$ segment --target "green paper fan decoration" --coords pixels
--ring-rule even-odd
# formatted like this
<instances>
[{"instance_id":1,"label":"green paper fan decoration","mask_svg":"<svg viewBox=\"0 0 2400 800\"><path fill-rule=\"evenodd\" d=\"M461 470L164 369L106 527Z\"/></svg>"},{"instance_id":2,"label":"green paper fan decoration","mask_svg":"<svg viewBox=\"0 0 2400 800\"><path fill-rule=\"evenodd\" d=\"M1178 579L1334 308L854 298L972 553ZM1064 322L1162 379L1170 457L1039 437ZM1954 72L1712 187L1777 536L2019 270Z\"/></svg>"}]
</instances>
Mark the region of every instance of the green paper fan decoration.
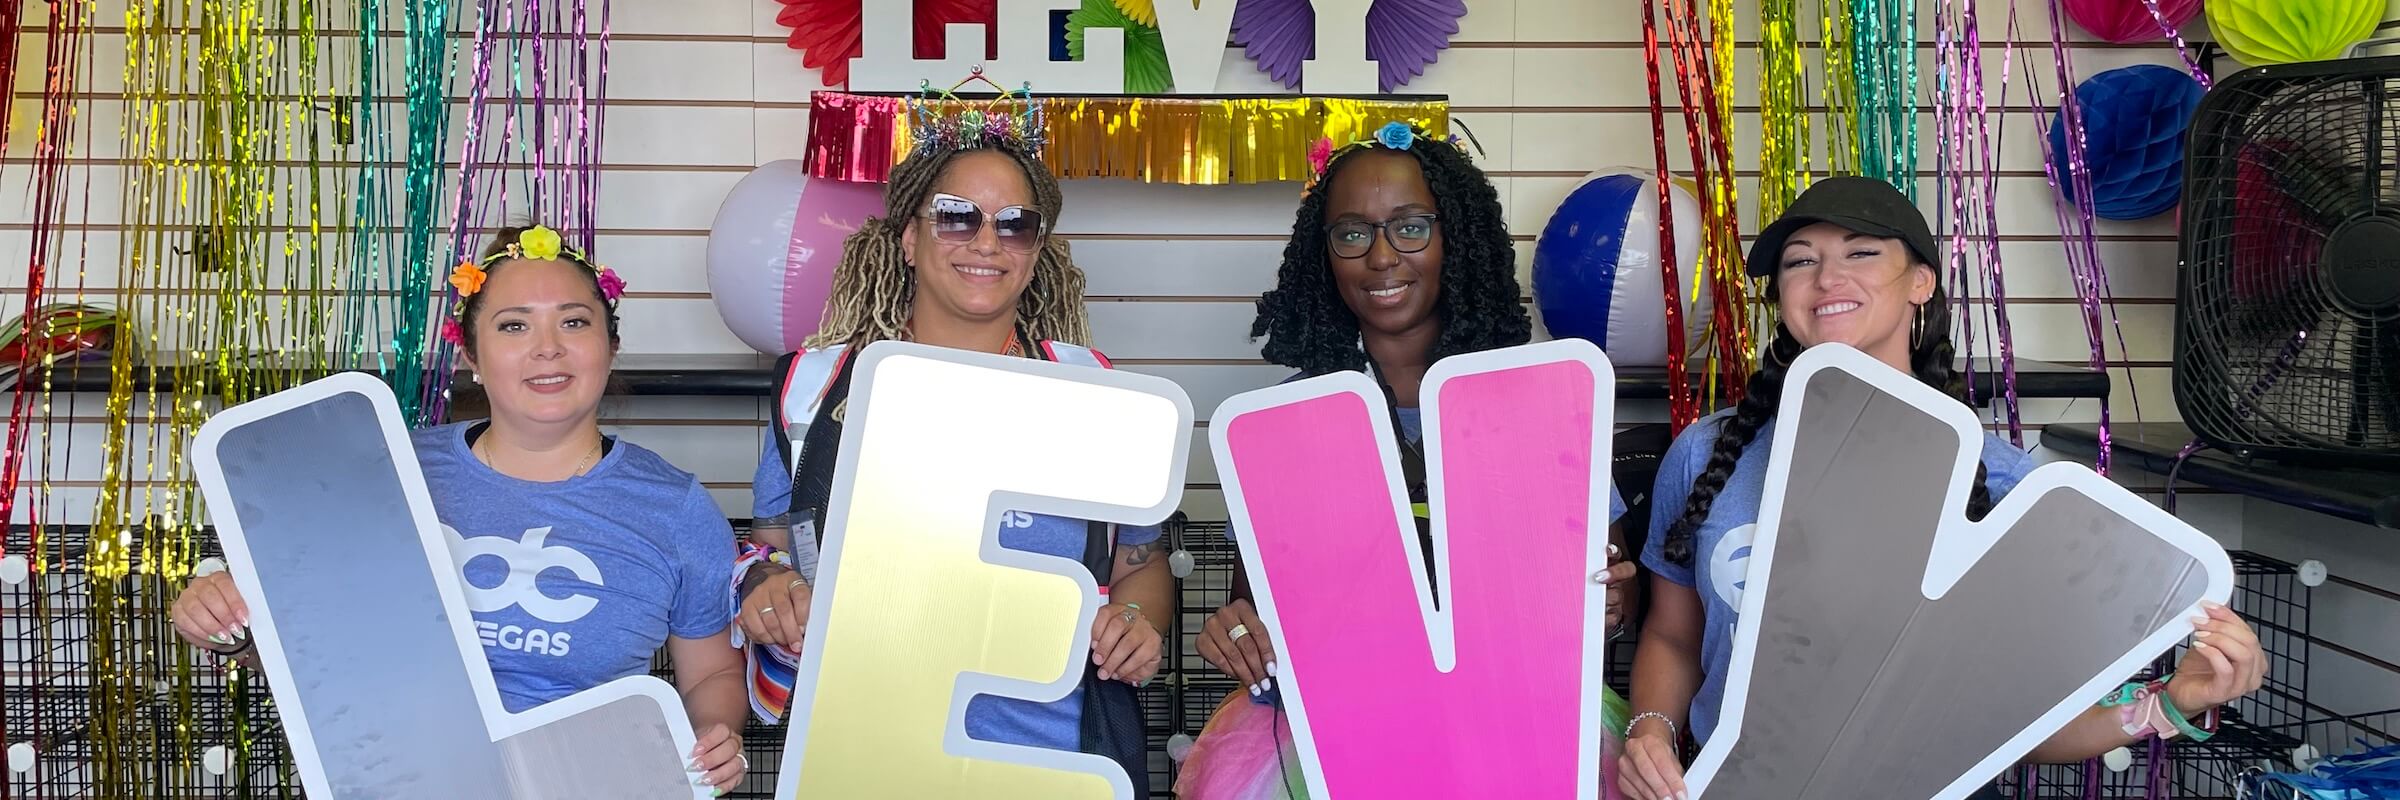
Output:
<instances>
[{"instance_id":1,"label":"green paper fan decoration","mask_svg":"<svg viewBox=\"0 0 2400 800\"><path fill-rule=\"evenodd\" d=\"M1083 32L1090 28L1119 28L1124 30L1125 50L1124 88L1127 94L1162 94L1172 88L1171 74L1161 33L1155 26L1139 24L1118 7L1118 0L1083 0L1082 6L1069 14L1067 22L1067 40L1070 57L1075 60L1084 60Z\"/></svg>"}]
</instances>

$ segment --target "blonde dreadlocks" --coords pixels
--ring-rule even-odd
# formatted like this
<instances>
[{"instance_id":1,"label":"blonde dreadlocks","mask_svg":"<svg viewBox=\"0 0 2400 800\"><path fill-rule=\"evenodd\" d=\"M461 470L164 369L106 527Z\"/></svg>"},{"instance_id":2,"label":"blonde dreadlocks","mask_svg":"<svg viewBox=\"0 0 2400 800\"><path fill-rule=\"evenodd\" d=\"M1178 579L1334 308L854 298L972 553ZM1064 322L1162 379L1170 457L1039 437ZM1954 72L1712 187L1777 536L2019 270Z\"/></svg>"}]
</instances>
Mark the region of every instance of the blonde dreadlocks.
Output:
<instances>
[{"instance_id":1,"label":"blonde dreadlocks","mask_svg":"<svg viewBox=\"0 0 2400 800\"><path fill-rule=\"evenodd\" d=\"M860 347L872 341L902 339L912 314L913 270L903 255L901 235L930 197L935 183L955 157L987 149L1009 156L1023 171L1034 193L1034 203L1054 230L1063 206L1060 185L1045 165L1009 144L985 144L964 149L928 148L914 152L890 170L886 193L886 216L867 219L845 242L820 330L805 343L810 349L845 343ZM1032 276L1017 304L1018 322L1028 339L1089 344L1089 324L1083 301L1085 276L1072 262L1067 241L1050 234L1035 258Z\"/></svg>"}]
</instances>

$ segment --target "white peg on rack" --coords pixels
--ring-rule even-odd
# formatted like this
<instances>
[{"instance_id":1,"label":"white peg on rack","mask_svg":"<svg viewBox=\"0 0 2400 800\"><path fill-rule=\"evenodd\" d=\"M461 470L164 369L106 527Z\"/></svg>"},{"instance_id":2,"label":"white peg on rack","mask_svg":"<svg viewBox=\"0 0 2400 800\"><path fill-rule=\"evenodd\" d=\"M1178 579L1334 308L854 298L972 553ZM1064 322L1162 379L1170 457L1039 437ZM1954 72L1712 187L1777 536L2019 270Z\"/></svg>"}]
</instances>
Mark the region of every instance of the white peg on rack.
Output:
<instances>
[{"instance_id":1,"label":"white peg on rack","mask_svg":"<svg viewBox=\"0 0 2400 800\"><path fill-rule=\"evenodd\" d=\"M2313 588L2318 587L2325 583L2328 577L2328 569L2322 561L2310 559L2301 562L2297 567L2297 572L2299 579L2303 585Z\"/></svg>"}]
</instances>

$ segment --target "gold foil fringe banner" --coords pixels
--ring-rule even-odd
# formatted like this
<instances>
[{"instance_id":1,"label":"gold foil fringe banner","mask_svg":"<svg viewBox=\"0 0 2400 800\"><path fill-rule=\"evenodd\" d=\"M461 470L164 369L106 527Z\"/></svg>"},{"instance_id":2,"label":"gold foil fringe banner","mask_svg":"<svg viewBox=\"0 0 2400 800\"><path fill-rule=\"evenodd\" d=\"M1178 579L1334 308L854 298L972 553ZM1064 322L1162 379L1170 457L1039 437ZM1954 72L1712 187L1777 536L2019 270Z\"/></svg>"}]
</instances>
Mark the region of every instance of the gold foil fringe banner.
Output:
<instances>
[{"instance_id":1,"label":"gold foil fringe banner","mask_svg":"<svg viewBox=\"0 0 2400 800\"><path fill-rule=\"evenodd\" d=\"M1448 136L1449 106L1446 100L1396 100L1306 97L1225 99L1122 97L1099 98L1040 97L1046 134L1043 158L1062 179L1119 178L1169 184L1213 185L1303 181L1309 176L1308 150L1317 139L1330 137L1337 145L1367 138L1374 129L1394 120L1410 122L1438 137ZM814 93L806 164L813 177L859 182L881 182L910 147L908 95L875 95L828 91ZM1022 104L968 100L958 108L1018 114Z\"/></svg>"}]
</instances>

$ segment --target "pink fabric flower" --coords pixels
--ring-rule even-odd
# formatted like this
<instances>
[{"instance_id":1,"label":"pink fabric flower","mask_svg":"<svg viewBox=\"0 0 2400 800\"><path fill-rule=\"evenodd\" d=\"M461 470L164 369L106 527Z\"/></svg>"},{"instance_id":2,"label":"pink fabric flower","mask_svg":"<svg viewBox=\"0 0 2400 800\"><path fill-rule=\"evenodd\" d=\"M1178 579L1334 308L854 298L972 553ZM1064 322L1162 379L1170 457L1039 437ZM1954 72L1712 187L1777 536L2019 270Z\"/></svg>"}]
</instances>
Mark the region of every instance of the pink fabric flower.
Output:
<instances>
[{"instance_id":1,"label":"pink fabric flower","mask_svg":"<svg viewBox=\"0 0 2400 800\"><path fill-rule=\"evenodd\" d=\"M603 268L598 274L598 284L601 295L605 301L613 303L619 299L624 292L626 285L625 281L611 268Z\"/></svg>"},{"instance_id":2,"label":"pink fabric flower","mask_svg":"<svg viewBox=\"0 0 2400 800\"><path fill-rule=\"evenodd\" d=\"M446 317L443 322L440 335L443 340L453 345L460 346L464 345L463 329L456 317Z\"/></svg>"},{"instance_id":3,"label":"pink fabric flower","mask_svg":"<svg viewBox=\"0 0 2400 800\"><path fill-rule=\"evenodd\" d=\"M1322 175L1328 167L1333 148L1331 138L1320 138L1311 148L1308 155L1310 163L1315 174Z\"/></svg>"}]
</instances>

